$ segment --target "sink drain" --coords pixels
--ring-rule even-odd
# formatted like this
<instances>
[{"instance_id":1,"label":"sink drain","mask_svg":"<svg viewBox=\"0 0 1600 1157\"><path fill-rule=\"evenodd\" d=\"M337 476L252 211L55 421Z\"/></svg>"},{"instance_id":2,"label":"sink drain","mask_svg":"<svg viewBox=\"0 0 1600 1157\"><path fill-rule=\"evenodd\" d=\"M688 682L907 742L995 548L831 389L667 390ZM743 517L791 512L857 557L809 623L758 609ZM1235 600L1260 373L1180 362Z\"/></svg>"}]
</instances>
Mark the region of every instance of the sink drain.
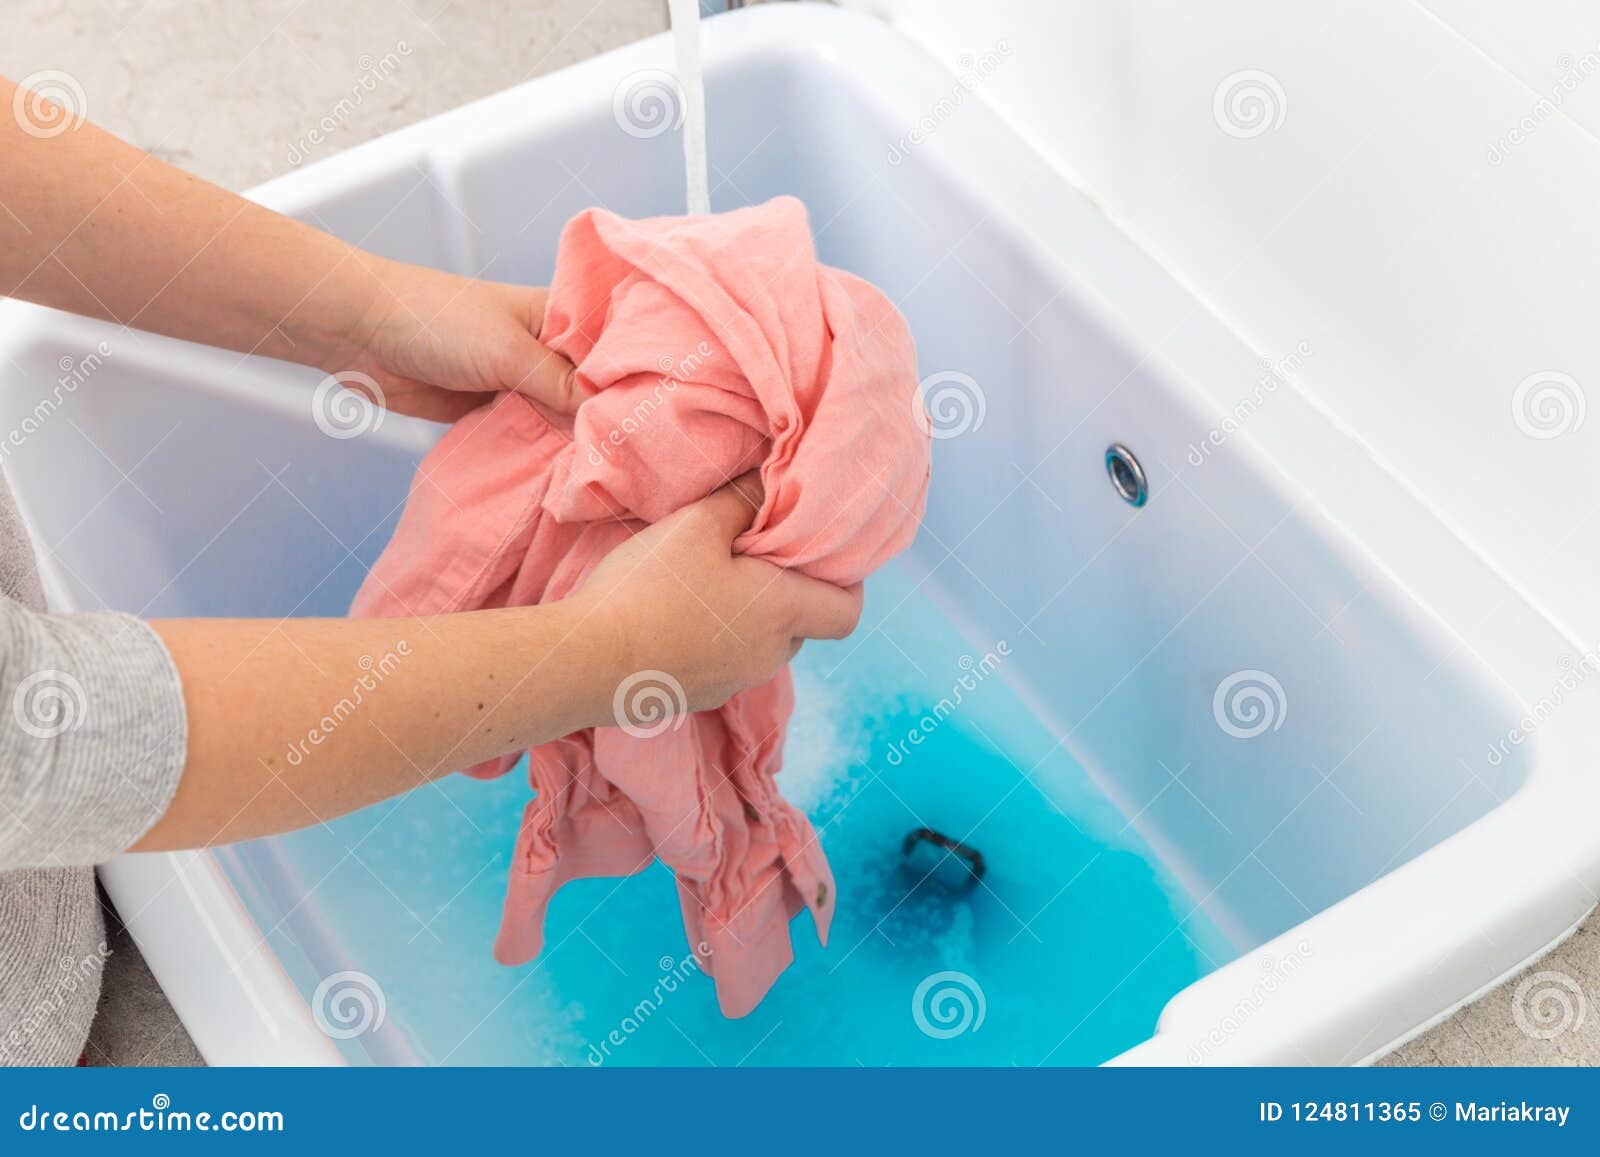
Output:
<instances>
[{"instance_id":1,"label":"sink drain","mask_svg":"<svg viewBox=\"0 0 1600 1157\"><path fill-rule=\"evenodd\" d=\"M1120 443L1112 443L1105 452L1105 466L1112 485L1122 499L1132 506L1141 507L1145 504L1148 496L1148 486L1146 476L1138 460L1126 446Z\"/></svg>"},{"instance_id":2,"label":"sink drain","mask_svg":"<svg viewBox=\"0 0 1600 1157\"><path fill-rule=\"evenodd\" d=\"M926 878L930 878L937 874L945 877L944 883L961 888L971 887L980 881L986 873L986 862L981 852L940 832L924 827L912 831L903 839L902 854L908 863L919 854L919 849L928 849L927 857L930 861ZM944 865L953 865L953 871L947 876Z\"/></svg>"}]
</instances>

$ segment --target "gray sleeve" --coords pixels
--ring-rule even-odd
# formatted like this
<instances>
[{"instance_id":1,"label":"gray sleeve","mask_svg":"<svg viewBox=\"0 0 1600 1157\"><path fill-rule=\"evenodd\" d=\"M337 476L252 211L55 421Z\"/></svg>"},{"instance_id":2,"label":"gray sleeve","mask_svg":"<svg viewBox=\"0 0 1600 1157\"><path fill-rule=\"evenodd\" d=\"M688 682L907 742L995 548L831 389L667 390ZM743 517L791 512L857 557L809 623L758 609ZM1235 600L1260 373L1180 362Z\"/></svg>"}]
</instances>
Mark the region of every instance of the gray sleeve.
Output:
<instances>
[{"instance_id":1,"label":"gray sleeve","mask_svg":"<svg viewBox=\"0 0 1600 1157\"><path fill-rule=\"evenodd\" d=\"M124 851L166 811L181 775L187 748L187 720L177 670L162 641L147 624L129 615L108 613L57 615L38 613L9 598L0 598L0 870L96 864Z\"/></svg>"}]
</instances>

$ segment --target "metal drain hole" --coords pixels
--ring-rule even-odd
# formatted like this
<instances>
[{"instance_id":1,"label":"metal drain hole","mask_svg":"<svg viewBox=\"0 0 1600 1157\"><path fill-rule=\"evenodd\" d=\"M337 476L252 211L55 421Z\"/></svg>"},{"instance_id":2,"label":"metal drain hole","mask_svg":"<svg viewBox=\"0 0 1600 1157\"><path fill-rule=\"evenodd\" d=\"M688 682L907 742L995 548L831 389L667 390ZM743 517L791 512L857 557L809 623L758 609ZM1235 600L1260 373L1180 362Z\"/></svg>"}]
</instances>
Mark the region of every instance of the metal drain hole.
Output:
<instances>
[{"instance_id":1,"label":"metal drain hole","mask_svg":"<svg viewBox=\"0 0 1600 1157\"><path fill-rule=\"evenodd\" d=\"M1122 499L1136 508L1144 505L1148 496L1148 484L1142 467L1131 451L1121 443L1114 443L1105 451L1105 466L1112 485Z\"/></svg>"}]
</instances>

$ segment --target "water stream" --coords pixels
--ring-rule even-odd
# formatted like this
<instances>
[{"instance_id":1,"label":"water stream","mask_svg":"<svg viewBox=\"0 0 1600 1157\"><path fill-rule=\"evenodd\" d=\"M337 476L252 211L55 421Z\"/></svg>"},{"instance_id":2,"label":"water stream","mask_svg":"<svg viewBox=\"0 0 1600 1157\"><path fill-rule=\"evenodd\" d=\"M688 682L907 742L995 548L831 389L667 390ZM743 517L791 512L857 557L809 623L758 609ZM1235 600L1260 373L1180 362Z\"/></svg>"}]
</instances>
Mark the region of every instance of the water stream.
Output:
<instances>
[{"instance_id":1,"label":"water stream","mask_svg":"<svg viewBox=\"0 0 1600 1157\"><path fill-rule=\"evenodd\" d=\"M710 213L707 166L704 87L699 45L700 0L669 0L669 11L675 50L675 64L683 101L683 141L686 181L686 212L692 216Z\"/></svg>"}]
</instances>

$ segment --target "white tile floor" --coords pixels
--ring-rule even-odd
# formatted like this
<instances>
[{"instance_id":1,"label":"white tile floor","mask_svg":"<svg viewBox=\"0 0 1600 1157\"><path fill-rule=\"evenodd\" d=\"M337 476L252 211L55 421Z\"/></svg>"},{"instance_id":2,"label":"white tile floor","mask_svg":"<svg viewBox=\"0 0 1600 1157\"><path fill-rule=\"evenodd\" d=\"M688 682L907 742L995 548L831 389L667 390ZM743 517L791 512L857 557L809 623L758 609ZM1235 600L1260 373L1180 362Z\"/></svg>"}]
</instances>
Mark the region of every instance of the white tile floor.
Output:
<instances>
[{"instance_id":1,"label":"white tile floor","mask_svg":"<svg viewBox=\"0 0 1600 1157\"><path fill-rule=\"evenodd\" d=\"M200 6L185 0L13 0L0 46L0 72L16 80L46 68L66 71L83 86L89 118L177 165L233 188L243 188L311 160L607 49L659 31L666 25L664 0L344 0L334 6L302 0L217 0ZM1594 921L1545 960L1388 1058L1394 1064L1592 1064L1600 1062L1600 1014L1588 997L1600 993L1600 922ZM118 951L89 1053L96 1064L193 1064L194 1052L126 939L112 938ZM309 139L325 117L337 122L319 145Z\"/></svg>"}]
</instances>

